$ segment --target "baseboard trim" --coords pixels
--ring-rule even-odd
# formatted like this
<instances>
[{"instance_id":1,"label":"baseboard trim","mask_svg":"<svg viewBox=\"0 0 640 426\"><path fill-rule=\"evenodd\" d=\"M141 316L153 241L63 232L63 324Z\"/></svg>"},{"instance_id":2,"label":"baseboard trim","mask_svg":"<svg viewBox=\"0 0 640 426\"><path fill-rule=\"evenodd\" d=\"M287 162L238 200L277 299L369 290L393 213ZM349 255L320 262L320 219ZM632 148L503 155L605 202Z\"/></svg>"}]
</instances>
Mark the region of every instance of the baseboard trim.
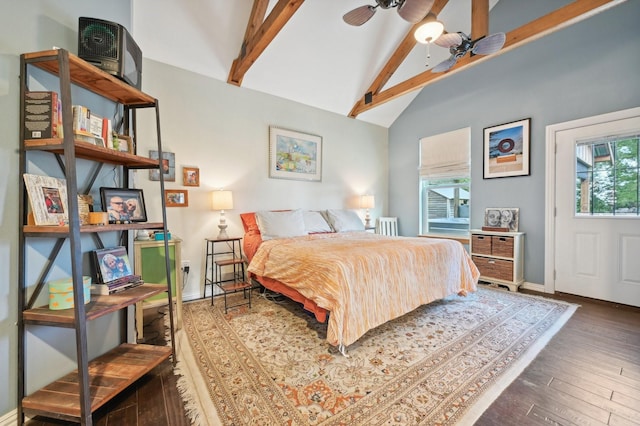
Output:
<instances>
[{"instance_id":1,"label":"baseboard trim","mask_svg":"<svg viewBox=\"0 0 640 426\"><path fill-rule=\"evenodd\" d=\"M17 413L17 409L14 409L14 410L7 413L1 417L0 418L0 426L14 426L18 424Z\"/></svg>"},{"instance_id":2,"label":"baseboard trim","mask_svg":"<svg viewBox=\"0 0 640 426\"><path fill-rule=\"evenodd\" d=\"M527 282L526 281L519 287L529 290L538 292L545 293L545 286L542 284L533 283Z\"/></svg>"}]
</instances>

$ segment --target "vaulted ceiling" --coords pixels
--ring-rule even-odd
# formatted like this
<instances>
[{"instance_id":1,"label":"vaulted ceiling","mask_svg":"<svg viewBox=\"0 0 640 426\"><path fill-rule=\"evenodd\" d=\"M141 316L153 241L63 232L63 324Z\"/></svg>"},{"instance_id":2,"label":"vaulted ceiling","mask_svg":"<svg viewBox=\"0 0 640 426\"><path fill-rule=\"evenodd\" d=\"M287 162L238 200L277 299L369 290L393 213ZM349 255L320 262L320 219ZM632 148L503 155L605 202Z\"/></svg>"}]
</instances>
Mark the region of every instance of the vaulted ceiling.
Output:
<instances>
[{"instance_id":1,"label":"vaulted ceiling","mask_svg":"<svg viewBox=\"0 0 640 426\"><path fill-rule=\"evenodd\" d=\"M190 0L178 2L171 0L134 0L133 5L134 13L133 32L146 57L197 72L236 85L256 90L383 126L388 128L423 87L495 56L509 51L623 2L625 0L575 0L546 15L506 32L506 41L502 50L490 56L466 55L447 73L431 73L430 68L450 56L447 49L432 45L428 59L426 45L417 44L413 36L415 26L405 21L393 9L379 10L368 22L359 27L347 25L342 20L342 14L364 4L375 4L375 0L234 0ZM489 11L498 0L435 0L432 10L450 32L463 31L474 39L489 33Z\"/></svg>"}]
</instances>

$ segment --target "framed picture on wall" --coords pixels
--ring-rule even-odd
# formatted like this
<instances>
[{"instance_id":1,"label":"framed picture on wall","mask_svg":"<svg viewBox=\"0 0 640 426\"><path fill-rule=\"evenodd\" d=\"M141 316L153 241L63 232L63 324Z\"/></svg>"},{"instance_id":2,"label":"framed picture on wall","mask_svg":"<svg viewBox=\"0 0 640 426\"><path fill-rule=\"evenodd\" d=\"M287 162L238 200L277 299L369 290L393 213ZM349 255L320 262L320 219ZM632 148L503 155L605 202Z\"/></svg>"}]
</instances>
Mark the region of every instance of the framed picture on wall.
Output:
<instances>
[{"instance_id":1,"label":"framed picture on wall","mask_svg":"<svg viewBox=\"0 0 640 426\"><path fill-rule=\"evenodd\" d=\"M199 168L191 167L183 167L183 186L192 186L196 187L200 185Z\"/></svg>"},{"instance_id":2,"label":"framed picture on wall","mask_svg":"<svg viewBox=\"0 0 640 426\"><path fill-rule=\"evenodd\" d=\"M162 159L160 165L160 169L153 169L149 170L149 179L152 181L159 181L160 179L159 174L161 170L163 174L164 180L171 182L175 181L175 154L170 152L163 151L162 155ZM155 160L159 159L159 155L158 151L150 150L149 153L149 158Z\"/></svg>"},{"instance_id":3,"label":"framed picture on wall","mask_svg":"<svg viewBox=\"0 0 640 426\"><path fill-rule=\"evenodd\" d=\"M322 175L322 137L290 130L283 129L275 127L270 127L269 152L269 178L300 180L320 182Z\"/></svg>"},{"instance_id":4,"label":"framed picture on wall","mask_svg":"<svg viewBox=\"0 0 640 426\"><path fill-rule=\"evenodd\" d=\"M188 207L188 190L171 189L164 191L165 197L165 201L166 207Z\"/></svg>"},{"instance_id":5,"label":"framed picture on wall","mask_svg":"<svg viewBox=\"0 0 640 426\"><path fill-rule=\"evenodd\" d=\"M501 177L524 176L530 174L530 156L529 152L530 146L530 124L531 118L521 120L486 128L484 130L484 179Z\"/></svg>"}]
</instances>

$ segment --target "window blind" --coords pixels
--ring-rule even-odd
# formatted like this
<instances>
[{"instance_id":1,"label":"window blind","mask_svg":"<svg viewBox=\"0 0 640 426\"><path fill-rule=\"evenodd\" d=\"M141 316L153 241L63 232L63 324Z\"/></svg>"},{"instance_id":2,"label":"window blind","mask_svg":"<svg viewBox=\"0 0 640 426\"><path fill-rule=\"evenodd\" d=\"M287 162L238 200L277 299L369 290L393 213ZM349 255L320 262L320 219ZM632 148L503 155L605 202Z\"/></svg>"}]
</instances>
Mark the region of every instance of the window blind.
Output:
<instances>
[{"instance_id":1,"label":"window blind","mask_svg":"<svg viewBox=\"0 0 640 426\"><path fill-rule=\"evenodd\" d=\"M419 173L421 177L430 178L443 178L470 175L470 142L471 128L465 128L420 139L420 160Z\"/></svg>"}]
</instances>

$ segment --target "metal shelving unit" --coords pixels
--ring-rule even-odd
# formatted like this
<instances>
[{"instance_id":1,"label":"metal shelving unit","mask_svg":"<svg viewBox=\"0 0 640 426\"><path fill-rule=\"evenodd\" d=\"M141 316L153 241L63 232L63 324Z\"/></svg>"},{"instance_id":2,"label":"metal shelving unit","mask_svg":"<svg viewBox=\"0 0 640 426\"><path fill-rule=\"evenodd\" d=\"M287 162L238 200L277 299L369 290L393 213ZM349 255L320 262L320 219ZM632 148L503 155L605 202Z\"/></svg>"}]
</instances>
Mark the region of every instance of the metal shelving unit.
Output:
<instances>
[{"instance_id":1,"label":"metal shelving unit","mask_svg":"<svg viewBox=\"0 0 640 426\"><path fill-rule=\"evenodd\" d=\"M18 418L20 424L24 423L26 413L92 425L92 413L160 363L172 356L175 365L174 312L169 308L171 347L123 343L92 361L88 359L87 342L87 322L121 310L154 295L167 292L168 301L172 300L169 255L166 256L167 285L146 284L108 296L94 296L89 304L84 304L82 260L83 253L81 237L84 233L92 235L98 246L102 246L100 233L120 232L120 241L128 240L128 232L137 229L156 229L167 233L166 205L162 196L162 222L122 224L101 226L80 225L77 196L78 192L76 162L80 158L123 167L123 187L128 187L129 170L159 168L159 161L74 140L71 85L79 86L123 106L125 130L135 126L135 109L140 108L155 108L159 158L162 158L158 100L102 71L64 49L25 54L21 55L21 112L20 189L19 275L18 366ZM32 324L56 327L71 328L75 330L77 369L29 395L25 395L28 373L25 360L26 344L25 334ZM28 223L28 197L22 175L27 172L27 156L30 151L49 152L54 156L64 173L67 187L69 224L62 226L37 226ZM39 68L58 77L62 112L63 138L43 139L24 139L24 102L31 67ZM69 241L74 308L65 310L51 310L46 306L38 307L34 306L66 241ZM50 253L36 283L26 283L29 241L33 239L54 239ZM94 182L102 167L96 167L89 182ZM164 177L160 172L160 193L164 194ZM165 240L165 253L170 252ZM29 295L29 287L35 288Z\"/></svg>"}]
</instances>

